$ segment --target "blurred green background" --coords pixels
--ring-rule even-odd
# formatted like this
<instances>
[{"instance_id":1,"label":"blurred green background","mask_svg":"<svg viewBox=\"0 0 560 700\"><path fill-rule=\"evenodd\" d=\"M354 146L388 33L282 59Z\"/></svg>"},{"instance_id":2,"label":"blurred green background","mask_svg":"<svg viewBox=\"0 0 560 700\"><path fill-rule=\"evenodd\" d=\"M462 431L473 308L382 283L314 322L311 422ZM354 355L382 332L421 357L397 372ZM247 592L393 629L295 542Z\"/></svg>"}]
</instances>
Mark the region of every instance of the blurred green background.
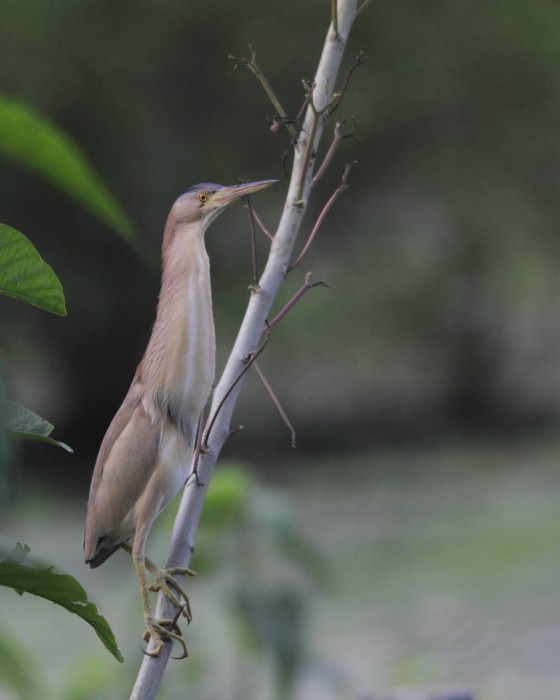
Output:
<instances>
[{"instance_id":1,"label":"blurred green background","mask_svg":"<svg viewBox=\"0 0 560 700\"><path fill-rule=\"evenodd\" d=\"M235 420L247 428L229 441L223 456L246 460L260 489L282 489L300 518L293 520L326 569L294 578L307 618L306 655L295 697L363 697L389 685L456 683L477 689L483 700L558 697L560 624L555 605L560 581L557 552L558 514L555 495L560 409L560 310L559 245L560 5L553 2L377 2L358 18L343 65L347 71L361 49L367 54L337 115L356 119L355 139L344 140L329 172L315 190L299 245L338 182L345 163L356 159L348 191L335 205L303 266L289 277L277 308L299 287L307 269L330 286L312 291L276 330L261 363L298 432L298 452L255 376L245 383ZM248 71L234 70L227 54L248 55L248 43L290 115L297 113L302 101L301 79L312 78L329 19L329 2L283 3L120 0L3 0L0 10L0 94L32 105L75 138L136 224L144 258L81 207L31 173L0 159L0 219L27 234L62 279L69 316L61 319L0 297L2 363L12 397L55 423L55 436L73 446L74 457L38 444L19 450L18 490L2 516L2 529L80 578L112 624L120 620L119 642L141 634L112 598L114 575L126 576L126 590L136 595L127 560L91 574L81 565L80 532L96 449L126 390L149 335L158 292L159 247L165 217L175 197L194 182L278 178L279 185L253 198L254 207L273 230L287 189L281 156L290 148L289 134L269 130L273 109ZM221 217L206 238L211 258L219 355L223 363L247 301L251 262L246 212L239 206ZM193 602L200 641L191 645L190 674L199 674L199 698L232 698L240 633L217 629L230 662L220 688L203 685L212 632L203 630L215 600L199 580ZM19 601L10 590L2 600L15 609L41 627L46 605ZM212 593L228 598L227 577L212 572ZM140 656L134 643L125 655L132 671ZM230 562L244 549L243 525L241 529ZM76 622L68 639L91 635ZM52 644L42 632L42 653L48 662ZM164 558L165 537L153 557Z\"/></svg>"}]
</instances>

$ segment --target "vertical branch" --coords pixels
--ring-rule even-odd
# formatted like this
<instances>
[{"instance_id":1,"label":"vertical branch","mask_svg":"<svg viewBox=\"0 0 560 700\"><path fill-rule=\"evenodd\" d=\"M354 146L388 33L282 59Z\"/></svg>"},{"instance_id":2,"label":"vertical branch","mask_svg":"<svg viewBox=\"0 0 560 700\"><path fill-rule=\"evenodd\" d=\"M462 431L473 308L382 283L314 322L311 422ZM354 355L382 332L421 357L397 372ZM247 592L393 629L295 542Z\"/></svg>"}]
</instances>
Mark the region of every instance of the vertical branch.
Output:
<instances>
[{"instance_id":1,"label":"vertical branch","mask_svg":"<svg viewBox=\"0 0 560 700\"><path fill-rule=\"evenodd\" d=\"M295 147L294 162L285 206L257 291L250 296L249 303L233 348L222 375L214 391L210 415L215 415L218 405L220 407L205 449L200 456L197 470L199 481L191 480L187 483L175 522L166 567L187 567L192 555L199 521L208 486L218 455L228 435L233 411L243 379L235 381L244 365L244 358L250 355L258 345L271 305L285 277L289 261L304 214L311 186L311 170L304 154L316 152L324 127L324 119L316 119L315 112L325 110L331 99L334 85L350 30L356 15L357 0L338 0L337 32L330 26L313 84L311 102L307 108L302 131ZM144 656L130 700L154 700L159 687L171 652L171 644L166 644L158 657ZM160 593L156 610L156 618L173 618L174 611L168 600ZM151 643L147 650L152 651Z\"/></svg>"}]
</instances>

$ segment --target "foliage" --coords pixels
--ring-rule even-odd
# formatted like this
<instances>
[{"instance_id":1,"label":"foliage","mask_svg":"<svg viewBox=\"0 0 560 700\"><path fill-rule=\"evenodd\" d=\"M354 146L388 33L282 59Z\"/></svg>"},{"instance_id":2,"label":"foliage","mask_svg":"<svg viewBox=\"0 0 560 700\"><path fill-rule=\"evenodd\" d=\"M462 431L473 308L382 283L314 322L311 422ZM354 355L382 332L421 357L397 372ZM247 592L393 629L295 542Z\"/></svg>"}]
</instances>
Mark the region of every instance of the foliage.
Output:
<instances>
[{"instance_id":1,"label":"foliage","mask_svg":"<svg viewBox=\"0 0 560 700\"><path fill-rule=\"evenodd\" d=\"M234 645L247 656L266 656L272 663L277 697L285 699L291 697L296 681L308 661L306 651L306 627L309 599L302 585L293 585L289 571L296 571L299 578L320 587L328 576L328 566L315 547L301 537L295 505L286 492L260 485L246 464L229 461L221 464L213 475L201 520L201 554L196 557L196 568L219 570L225 568L237 571L237 585L232 585L228 606L238 620L236 631L240 640ZM228 542L223 539L226 533L235 541L234 556L227 561ZM239 654L238 664L243 664L243 655Z\"/></svg>"},{"instance_id":2,"label":"foliage","mask_svg":"<svg viewBox=\"0 0 560 700\"><path fill-rule=\"evenodd\" d=\"M53 425L30 410L20 405L14 403L10 401L5 401L5 412L3 416L6 420L5 427L15 437L44 442L48 444L60 447L71 453L73 449L61 441L51 438L50 435L54 427Z\"/></svg>"},{"instance_id":3,"label":"foliage","mask_svg":"<svg viewBox=\"0 0 560 700\"><path fill-rule=\"evenodd\" d=\"M0 628L0 678L6 685L14 690L20 700L33 700L40 696L39 690L38 667L28 650L21 646L17 639L17 635L9 630L5 623Z\"/></svg>"},{"instance_id":4,"label":"foliage","mask_svg":"<svg viewBox=\"0 0 560 700\"><path fill-rule=\"evenodd\" d=\"M0 224L0 293L21 300L58 315L65 316L67 312L61 283L51 267L44 261L28 238L18 231L4 224Z\"/></svg>"},{"instance_id":5,"label":"foliage","mask_svg":"<svg viewBox=\"0 0 560 700\"><path fill-rule=\"evenodd\" d=\"M58 129L25 105L12 101L0 100L0 151L22 165L33 170L81 202L122 235L131 239L132 226L97 177L78 147ZM119 662L123 659L107 621L101 616L78 581L71 576L56 572L53 567L30 559L28 546L18 544L12 551L0 553L0 585L12 588L20 595L27 592L53 602L78 616L91 625L104 645ZM66 316L66 309L62 285L51 267L43 260L34 246L20 231L0 223L0 294L20 300L57 315ZM1 438L4 445L8 434L21 438L41 441L73 452L66 444L50 437L54 426L30 410L5 399L1 388ZM0 675L25 696L33 696L33 683L25 679L18 664L0 665ZM7 471L8 450L2 447L0 468L3 474ZM0 646L6 641L2 637Z\"/></svg>"},{"instance_id":6,"label":"foliage","mask_svg":"<svg viewBox=\"0 0 560 700\"><path fill-rule=\"evenodd\" d=\"M118 661L122 662L123 658L119 650L112 632L106 620L99 614L95 605L87 599L87 594L79 583L71 576L54 571L53 567L31 560L28 556L30 550L27 545L18 544L12 551L0 555L0 584L14 589L18 594L29 593L46 599L66 609L70 612L77 615L93 627L97 635L105 646L115 657Z\"/></svg>"},{"instance_id":7,"label":"foliage","mask_svg":"<svg viewBox=\"0 0 560 700\"><path fill-rule=\"evenodd\" d=\"M0 98L0 153L24 167L34 171L91 210L96 216L131 242L134 242L133 225L98 177L79 146L66 134L30 107L18 101Z\"/></svg>"}]
</instances>

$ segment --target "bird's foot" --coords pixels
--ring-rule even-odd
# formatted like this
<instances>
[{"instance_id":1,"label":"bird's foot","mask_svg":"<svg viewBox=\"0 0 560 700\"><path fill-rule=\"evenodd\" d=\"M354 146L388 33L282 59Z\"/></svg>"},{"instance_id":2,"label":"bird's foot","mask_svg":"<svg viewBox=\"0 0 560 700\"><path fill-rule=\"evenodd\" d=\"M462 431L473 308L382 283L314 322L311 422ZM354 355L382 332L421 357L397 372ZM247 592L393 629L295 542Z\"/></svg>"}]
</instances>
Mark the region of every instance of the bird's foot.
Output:
<instances>
[{"instance_id":1,"label":"bird's foot","mask_svg":"<svg viewBox=\"0 0 560 700\"><path fill-rule=\"evenodd\" d=\"M144 651L145 654L152 657L156 657L160 655L165 643L170 643L174 640L181 645L183 654L179 657L172 657L180 660L188 656L188 650L181 631L177 624L176 620L164 619L157 621L146 619L147 628L142 638L146 642L153 640L155 646L151 652Z\"/></svg>"},{"instance_id":2,"label":"bird's foot","mask_svg":"<svg viewBox=\"0 0 560 700\"><path fill-rule=\"evenodd\" d=\"M182 608L182 614L186 618L188 623L190 623L192 616L189 599L186 593L177 581L175 575L182 575L195 576L194 572L182 567L174 567L166 569L161 569L151 562L149 563L153 566L146 566L154 576L154 581L148 589L153 592L158 592L161 590L176 608Z\"/></svg>"}]
</instances>

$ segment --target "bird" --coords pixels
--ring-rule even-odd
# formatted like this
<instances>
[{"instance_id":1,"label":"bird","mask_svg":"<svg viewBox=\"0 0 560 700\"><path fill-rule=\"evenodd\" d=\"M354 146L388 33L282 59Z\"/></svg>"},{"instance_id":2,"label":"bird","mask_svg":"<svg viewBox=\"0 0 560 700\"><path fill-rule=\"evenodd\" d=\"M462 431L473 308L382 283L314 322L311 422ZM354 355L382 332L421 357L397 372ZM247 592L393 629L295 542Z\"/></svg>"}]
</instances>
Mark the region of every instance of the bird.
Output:
<instances>
[{"instance_id":1,"label":"bird","mask_svg":"<svg viewBox=\"0 0 560 700\"><path fill-rule=\"evenodd\" d=\"M174 576L192 573L182 568L162 569L145 555L146 541L154 520L188 479L195 448L200 417L211 393L215 371L215 331L213 319L209 260L205 246L205 233L209 226L232 202L274 184L277 180L262 180L230 186L202 183L189 188L173 203L163 233L161 286L154 325L146 350L136 370L125 398L109 426L100 446L91 481L83 543L86 564L95 569L121 547L131 554L139 584L146 628L143 638L154 642L150 656L158 656L166 642L175 640L183 646L183 658L188 653L176 620L155 620L147 591L162 591L190 622L191 615L188 597ZM145 568L154 576L154 583L148 586Z\"/></svg>"}]
</instances>

